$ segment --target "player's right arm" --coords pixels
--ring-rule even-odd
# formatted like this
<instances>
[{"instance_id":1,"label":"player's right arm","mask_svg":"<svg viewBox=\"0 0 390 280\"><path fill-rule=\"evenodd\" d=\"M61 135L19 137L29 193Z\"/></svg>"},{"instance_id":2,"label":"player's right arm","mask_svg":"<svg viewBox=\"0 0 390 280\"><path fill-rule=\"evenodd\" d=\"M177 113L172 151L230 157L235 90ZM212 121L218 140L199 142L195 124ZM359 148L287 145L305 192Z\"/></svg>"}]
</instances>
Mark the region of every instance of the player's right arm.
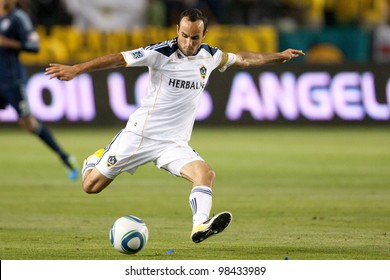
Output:
<instances>
[{"instance_id":1,"label":"player's right arm","mask_svg":"<svg viewBox=\"0 0 390 280\"><path fill-rule=\"evenodd\" d=\"M86 62L81 63L73 65L67 65L51 63L45 70L45 75L49 75L50 79L56 78L63 81L67 81L71 80L78 75L83 73L101 70L114 68L123 67L127 65L125 59L121 53L117 53L98 57Z\"/></svg>"}]
</instances>

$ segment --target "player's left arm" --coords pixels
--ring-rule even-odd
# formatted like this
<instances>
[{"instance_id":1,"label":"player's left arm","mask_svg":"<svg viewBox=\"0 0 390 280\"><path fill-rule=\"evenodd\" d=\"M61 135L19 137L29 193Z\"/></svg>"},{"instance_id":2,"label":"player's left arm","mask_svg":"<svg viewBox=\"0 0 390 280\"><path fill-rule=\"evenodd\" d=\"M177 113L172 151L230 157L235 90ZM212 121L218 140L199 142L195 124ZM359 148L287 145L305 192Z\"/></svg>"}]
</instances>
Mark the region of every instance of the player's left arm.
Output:
<instances>
[{"instance_id":1,"label":"player's left arm","mask_svg":"<svg viewBox=\"0 0 390 280\"><path fill-rule=\"evenodd\" d=\"M300 56L304 56L306 54L302 50L298 50L289 48L290 49L285 50L281 52L271 53L259 53L247 51L240 51L236 53L236 59L232 66L242 68L262 66L263 65L277 63L284 63Z\"/></svg>"},{"instance_id":2,"label":"player's left arm","mask_svg":"<svg viewBox=\"0 0 390 280\"><path fill-rule=\"evenodd\" d=\"M233 67L244 68L261 66L263 65L277 63L283 63L295 58L306 54L301 50L292 49L288 49L282 52L270 53L260 53L248 51L240 51L235 54L231 53L227 53L223 52L221 61L217 69L222 72L226 70L229 67Z\"/></svg>"}]
</instances>

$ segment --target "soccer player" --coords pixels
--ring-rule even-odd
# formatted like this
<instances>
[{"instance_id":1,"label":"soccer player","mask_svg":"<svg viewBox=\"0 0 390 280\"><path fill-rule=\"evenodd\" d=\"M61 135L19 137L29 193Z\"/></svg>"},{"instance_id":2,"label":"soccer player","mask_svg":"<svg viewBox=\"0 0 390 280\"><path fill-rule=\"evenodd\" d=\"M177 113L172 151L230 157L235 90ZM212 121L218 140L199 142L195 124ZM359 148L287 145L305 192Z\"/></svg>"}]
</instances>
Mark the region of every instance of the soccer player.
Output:
<instances>
[{"instance_id":1,"label":"soccer player","mask_svg":"<svg viewBox=\"0 0 390 280\"><path fill-rule=\"evenodd\" d=\"M193 215L192 241L197 243L224 230L230 223L232 216L229 212L223 212L209 219L212 203L212 189L215 177L213 169L188 144L192 131L199 99L213 70L225 71L229 67L253 67L278 62L282 63L304 54L301 50L289 49L282 52L265 54L246 51L241 51L235 54L223 52L202 42L207 32L207 18L197 9L190 8L181 13L178 21L176 38L137 49L98 57L89 61L71 66L51 63L46 69L46 73L49 77L67 81L82 73L109 68L147 66L150 73L150 80L148 94L142 101L141 107L129 117L126 127L117 134L106 148L99 150L85 160L82 175L84 191L88 193L98 193L108 186L119 173L126 172L134 174L138 167L148 162L153 162L159 168L166 170L172 174L189 180L193 184L189 199Z\"/></svg>"},{"instance_id":2,"label":"soccer player","mask_svg":"<svg viewBox=\"0 0 390 280\"><path fill-rule=\"evenodd\" d=\"M5 109L7 105L12 106L17 112L19 119L19 125L24 129L36 135L52 149L59 157L68 170L68 175L69 179L74 180L78 179L79 173L75 159L64 151L58 144L51 133L45 126L32 116L29 108L25 89L27 80L25 70L19 59L19 54L21 51L32 52L39 52L39 39L38 35L33 28L31 21L25 12L17 7L17 0L0 0L0 109Z\"/></svg>"}]
</instances>

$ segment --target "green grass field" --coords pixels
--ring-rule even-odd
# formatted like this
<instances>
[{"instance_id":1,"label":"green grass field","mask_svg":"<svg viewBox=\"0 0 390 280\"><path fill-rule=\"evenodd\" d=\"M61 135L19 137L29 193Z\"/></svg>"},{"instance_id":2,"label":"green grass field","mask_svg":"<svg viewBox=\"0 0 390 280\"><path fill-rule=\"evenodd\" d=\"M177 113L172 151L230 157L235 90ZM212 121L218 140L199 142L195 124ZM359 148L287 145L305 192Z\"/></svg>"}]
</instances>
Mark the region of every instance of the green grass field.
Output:
<instances>
[{"instance_id":1,"label":"green grass field","mask_svg":"<svg viewBox=\"0 0 390 280\"><path fill-rule=\"evenodd\" d=\"M188 202L190 183L159 170L150 164L140 168L134 176L122 174L108 188L98 195L88 195L81 190L81 182L69 182L58 159L34 137L18 129L0 128L1 159L0 166L0 259L57 260L122 259L170 260L195 259L241 259L283 260L287 256L292 260L390 259L390 129L386 127L293 127L259 128L195 128L191 144L217 172L217 178L214 190L213 213L228 210L233 214L233 222L223 233L200 244L190 242L191 212ZM128 213L140 217L148 224L150 237L146 248L137 255L124 255L114 251L109 242L109 227L115 219ZM52 128L62 145L77 156L80 162L95 150L107 144L120 128L84 129L68 129ZM172 255L164 254L170 249L176 250Z\"/></svg>"}]
</instances>

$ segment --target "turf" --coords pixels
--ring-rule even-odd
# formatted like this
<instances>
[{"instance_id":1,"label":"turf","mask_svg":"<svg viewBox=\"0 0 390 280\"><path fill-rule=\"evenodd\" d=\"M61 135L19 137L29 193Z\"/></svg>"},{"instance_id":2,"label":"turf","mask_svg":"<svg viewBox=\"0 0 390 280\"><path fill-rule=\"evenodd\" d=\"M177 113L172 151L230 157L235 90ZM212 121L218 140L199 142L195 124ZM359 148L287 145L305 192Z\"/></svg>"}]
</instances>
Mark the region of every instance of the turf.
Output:
<instances>
[{"instance_id":1,"label":"turf","mask_svg":"<svg viewBox=\"0 0 390 280\"><path fill-rule=\"evenodd\" d=\"M177 178L157 169L151 164L141 167L134 176L121 174L108 189L97 195L86 195L81 188L81 182L71 182L67 180L65 171L57 158L34 137L17 129L0 127L1 160L0 165L0 259L57 260L120 259L174 260L189 259L241 259L283 260L286 256L291 260L353 260L390 259L390 129L386 127L258 127L249 128L196 128L191 143L215 170L218 175L214 190L213 213L228 210L233 214L232 224L222 233L199 244L190 242L191 214L188 199L191 185L187 181ZM148 224L150 238L146 248L137 255L124 255L114 251L109 242L109 227L115 219L128 213L140 217ZM52 128L63 146L74 153L81 163L84 158L110 141L119 128L74 129ZM175 251L171 254L164 254L171 249Z\"/></svg>"}]
</instances>

